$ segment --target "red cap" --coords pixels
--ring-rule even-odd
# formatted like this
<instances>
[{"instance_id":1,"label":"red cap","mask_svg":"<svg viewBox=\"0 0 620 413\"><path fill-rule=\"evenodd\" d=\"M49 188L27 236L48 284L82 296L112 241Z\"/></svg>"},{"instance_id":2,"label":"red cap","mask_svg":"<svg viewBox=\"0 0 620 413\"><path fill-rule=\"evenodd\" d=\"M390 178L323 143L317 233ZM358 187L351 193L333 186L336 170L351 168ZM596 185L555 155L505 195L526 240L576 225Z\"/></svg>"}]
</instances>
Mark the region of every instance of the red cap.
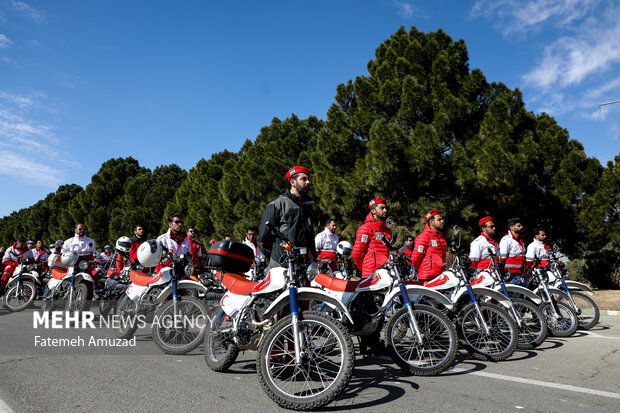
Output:
<instances>
[{"instance_id":1,"label":"red cap","mask_svg":"<svg viewBox=\"0 0 620 413\"><path fill-rule=\"evenodd\" d=\"M288 171L285 176L287 181L289 180L295 175L299 173L303 173L309 176L310 178L310 172L308 168L303 166L292 166Z\"/></svg>"},{"instance_id":2,"label":"red cap","mask_svg":"<svg viewBox=\"0 0 620 413\"><path fill-rule=\"evenodd\" d=\"M440 214L440 211L436 210L430 210L425 216L427 223L432 216Z\"/></svg>"},{"instance_id":3,"label":"red cap","mask_svg":"<svg viewBox=\"0 0 620 413\"><path fill-rule=\"evenodd\" d=\"M369 209L372 209L373 206L377 204L387 204L386 200L383 198L374 198L374 199L370 201L368 205Z\"/></svg>"},{"instance_id":4,"label":"red cap","mask_svg":"<svg viewBox=\"0 0 620 413\"><path fill-rule=\"evenodd\" d=\"M494 221L493 217L489 216L486 216L479 220L479 226L483 226L486 223L492 221Z\"/></svg>"}]
</instances>

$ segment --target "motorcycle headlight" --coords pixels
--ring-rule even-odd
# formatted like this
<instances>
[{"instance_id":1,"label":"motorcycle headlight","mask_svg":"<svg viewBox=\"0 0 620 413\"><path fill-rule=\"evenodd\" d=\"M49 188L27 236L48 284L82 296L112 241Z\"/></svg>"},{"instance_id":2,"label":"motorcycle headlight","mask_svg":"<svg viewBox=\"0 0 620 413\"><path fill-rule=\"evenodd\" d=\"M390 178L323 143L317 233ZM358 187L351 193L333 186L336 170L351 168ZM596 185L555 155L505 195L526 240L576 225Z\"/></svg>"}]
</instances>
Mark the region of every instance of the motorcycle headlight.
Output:
<instances>
[{"instance_id":1,"label":"motorcycle headlight","mask_svg":"<svg viewBox=\"0 0 620 413\"><path fill-rule=\"evenodd\" d=\"M89 265L88 261L81 261L78 265L79 270L82 271L86 271Z\"/></svg>"},{"instance_id":2,"label":"motorcycle headlight","mask_svg":"<svg viewBox=\"0 0 620 413\"><path fill-rule=\"evenodd\" d=\"M187 264L184 269L185 275L189 277L190 276L191 276L194 270L194 266L191 264Z\"/></svg>"},{"instance_id":3,"label":"motorcycle headlight","mask_svg":"<svg viewBox=\"0 0 620 413\"><path fill-rule=\"evenodd\" d=\"M314 280L318 274L319 270L319 266L314 262L311 262L307 268L306 270L306 274L307 278L310 282Z\"/></svg>"}]
</instances>

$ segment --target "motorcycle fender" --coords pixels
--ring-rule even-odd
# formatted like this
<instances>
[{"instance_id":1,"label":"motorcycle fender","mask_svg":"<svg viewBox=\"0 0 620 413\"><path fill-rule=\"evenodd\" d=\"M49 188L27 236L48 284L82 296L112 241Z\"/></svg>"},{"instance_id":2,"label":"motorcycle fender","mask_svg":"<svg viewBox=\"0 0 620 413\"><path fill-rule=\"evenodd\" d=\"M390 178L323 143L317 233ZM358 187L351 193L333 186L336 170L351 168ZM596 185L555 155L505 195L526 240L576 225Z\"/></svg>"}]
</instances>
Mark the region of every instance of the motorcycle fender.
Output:
<instances>
[{"instance_id":1,"label":"motorcycle fender","mask_svg":"<svg viewBox=\"0 0 620 413\"><path fill-rule=\"evenodd\" d=\"M132 300L137 302L143 294L145 291L149 289L149 286L140 286L135 284L131 284L127 289L126 292L127 296Z\"/></svg>"},{"instance_id":2,"label":"motorcycle fender","mask_svg":"<svg viewBox=\"0 0 620 413\"><path fill-rule=\"evenodd\" d=\"M485 295L483 296L488 296L502 304L506 308L512 308L512 303L503 293L484 287L472 287L475 295L478 296Z\"/></svg>"},{"instance_id":3,"label":"motorcycle fender","mask_svg":"<svg viewBox=\"0 0 620 413\"><path fill-rule=\"evenodd\" d=\"M93 282L93 279L89 274L85 273L80 273L76 275L75 280L76 285L83 280L91 282Z\"/></svg>"},{"instance_id":4,"label":"motorcycle fender","mask_svg":"<svg viewBox=\"0 0 620 413\"><path fill-rule=\"evenodd\" d=\"M47 286L47 287L50 291L52 290L59 284L64 280L54 279L56 278L52 278L48 281Z\"/></svg>"},{"instance_id":5,"label":"motorcycle fender","mask_svg":"<svg viewBox=\"0 0 620 413\"><path fill-rule=\"evenodd\" d=\"M344 313L348 320L354 325L354 322L351 314L344 304L333 296L319 289L310 287L300 287L297 292L297 297L298 301L311 301L309 300L325 302L334 306ZM289 299L290 291L288 289L281 293L269 306L265 311L262 317L264 319L271 318L280 310L290 303Z\"/></svg>"},{"instance_id":6,"label":"motorcycle fender","mask_svg":"<svg viewBox=\"0 0 620 413\"><path fill-rule=\"evenodd\" d=\"M510 284L506 284L506 288L509 293L521 294L532 301L537 305L540 305L542 302L541 298L530 290L524 287L518 285ZM501 292L501 287L497 286L498 290L496 291Z\"/></svg>"},{"instance_id":7,"label":"motorcycle fender","mask_svg":"<svg viewBox=\"0 0 620 413\"><path fill-rule=\"evenodd\" d=\"M570 290L579 290L587 292L590 295L594 295L594 291L591 288L584 284L574 281L569 280L565 280L565 282Z\"/></svg>"},{"instance_id":8,"label":"motorcycle fender","mask_svg":"<svg viewBox=\"0 0 620 413\"><path fill-rule=\"evenodd\" d=\"M417 301L418 298L427 297L432 299L436 301L441 304L449 310L452 310L454 305L446 296L436 291L426 287L413 285L407 285L406 287L409 297L414 296L416 297L410 301ZM383 307L386 307L389 302L397 297L401 295L400 289L395 289L391 294L387 296L383 303Z\"/></svg>"},{"instance_id":9,"label":"motorcycle fender","mask_svg":"<svg viewBox=\"0 0 620 413\"><path fill-rule=\"evenodd\" d=\"M31 273L23 273L21 279L22 277L22 282L25 281L30 280L34 282L36 284L41 284L41 282L38 277L39 276L35 276ZM17 281L18 277L18 275L13 275L9 280L7 283L7 288L12 283Z\"/></svg>"},{"instance_id":10,"label":"motorcycle fender","mask_svg":"<svg viewBox=\"0 0 620 413\"><path fill-rule=\"evenodd\" d=\"M194 281L188 280L182 280L177 283L177 290L183 289L190 290L195 290L201 292L207 293L208 291L202 284ZM172 285L168 285L157 297L157 301L161 302L169 298L172 294Z\"/></svg>"}]
</instances>

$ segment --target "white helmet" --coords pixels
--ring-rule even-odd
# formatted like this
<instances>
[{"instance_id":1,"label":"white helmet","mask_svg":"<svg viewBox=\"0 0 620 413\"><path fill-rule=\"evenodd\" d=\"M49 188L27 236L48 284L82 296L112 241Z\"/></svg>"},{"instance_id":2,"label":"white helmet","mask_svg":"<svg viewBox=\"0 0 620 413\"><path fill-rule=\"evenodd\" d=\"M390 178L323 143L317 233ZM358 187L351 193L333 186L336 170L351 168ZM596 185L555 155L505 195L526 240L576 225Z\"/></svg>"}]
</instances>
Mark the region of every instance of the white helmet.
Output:
<instances>
[{"instance_id":1,"label":"white helmet","mask_svg":"<svg viewBox=\"0 0 620 413\"><path fill-rule=\"evenodd\" d=\"M139 262L145 267L153 267L160 263L162 257L163 251L162 245L158 241L154 240L148 240L140 245L137 252L137 257Z\"/></svg>"},{"instance_id":2,"label":"white helmet","mask_svg":"<svg viewBox=\"0 0 620 413\"><path fill-rule=\"evenodd\" d=\"M350 258L352 251L352 244L347 241L342 241L337 244L337 253L346 258Z\"/></svg>"},{"instance_id":3,"label":"white helmet","mask_svg":"<svg viewBox=\"0 0 620 413\"><path fill-rule=\"evenodd\" d=\"M132 243L130 238L126 236L121 236L116 242L116 246L115 244L116 251L127 254L129 253L131 249Z\"/></svg>"},{"instance_id":4,"label":"white helmet","mask_svg":"<svg viewBox=\"0 0 620 413\"><path fill-rule=\"evenodd\" d=\"M79 257L77 253L78 252L72 251L70 252L65 252L61 254L61 256L60 261L62 265L66 267L70 267L74 266L77 261Z\"/></svg>"}]
</instances>

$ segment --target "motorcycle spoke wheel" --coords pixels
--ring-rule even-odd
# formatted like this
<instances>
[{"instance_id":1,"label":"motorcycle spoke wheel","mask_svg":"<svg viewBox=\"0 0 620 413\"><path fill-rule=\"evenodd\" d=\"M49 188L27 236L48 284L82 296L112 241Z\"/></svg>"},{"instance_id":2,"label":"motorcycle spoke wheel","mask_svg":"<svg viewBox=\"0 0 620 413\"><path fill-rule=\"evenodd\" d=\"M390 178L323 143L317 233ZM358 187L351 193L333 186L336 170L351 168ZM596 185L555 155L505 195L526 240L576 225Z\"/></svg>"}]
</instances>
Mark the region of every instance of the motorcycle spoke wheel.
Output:
<instances>
[{"instance_id":1,"label":"motorcycle spoke wheel","mask_svg":"<svg viewBox=\"0 0 620 413\"><path fill-rule=\"evenodd\" d=\"M71 314L83 311L85 308L87 303L88 287L84 284L80 283L74 287L72 300L66 299L66 310Z\"/></svg>"},{"instance_id":2,"label":"motorcycle spoke wheel","mask_svg":"<svg viewBox=\"0 0 620 413\"><path fill-rule=\"evenodd\" d=\"M547 321L549 331L551 335L558 337L568 337L575 333L578 327L578 322L577 315L573 309L569 305L562 302L557 302L557 305L559 313L559 317L556 317L552 304L548 303L543 306L542 311Z\"/></svg>"},{"instance_id":3,"label":"motorcycle spoke wheel","mask_svg":"<svg viewBox=\"0 0 620 413\"><path fill-rule=\"evenodd\" d=\"M517 347L523 350L535 348L543 342L546 338L548 329L546 319L539 307L535 304L526 300L513 298L512 303L521 320L521 324L517 323L519 332L519 337Z\"/></svg>"},{"instance_id":4,"label":"motorcycle spoke wheel","mask_svg":"<svg viewBox=\"0 0 620 413\"><path fill-rule=\"evenodd\" d=\"M234 363L239 353L239 349L234 341L233 323L220 308L216 308L211 313L211 319L216 321L212 325L207 325L204 342L204 353L205 361L211 370L220 372L225 371ZM219 318L217 317L220 311L222 312Z\"/></svg>"},{"instance_id":5,"label":"motorcycle spoke wheel","mask_svg":"<svg viewBox=\"0 0 620 413\"><path fill-rule=\"evenodd\" d=\"M493 304L480 302L479 305L483 318L489 329L488 334L486 331L474 304L470 304L463 309L459 318L459 332L467 347L473 355L478 357L497 361L504 360L511 356L516 349L518 338L518 332L515 323L505 311Z\"/></svg>"},{"instance_id":6,"label":"motorcycle spoke wheel","mask_svg":"<svg viewBox=\"0 0 620 413\"><path fill-rule=\"evenodd\" d=\"M383 335L387 350L393 361L408 373L418 375L435 375L444 371L452 365L458 345L457 334L454 326L448 318L436 309L422 305L416 305L413 311L415 319L422 336L422 342L418 341L412 327L409 313L406 308L402 308L392 315L383 331Z\"/></svg>"},{"instance_id":7,"label":"motorcycle spoke wheel","mask_svg":"<svg viewBox=\"0 0 620 413\"><path fill-rule=\"evenodd\" d=\"M280 320L263 338L257 358L258 380L269 397L282 407L295 410L309 410L324 406L340 395L350 380L354 365L354 348L350 336L343 326L331 317L313 312L305 312L299 321L299 328L303 349L301 362L296 364L295 355L292 316L288 316Z\"/></svg>"},{"instance_id":8,"label":"motorcycle spoke wheel","mask_svg":"<svg viewBox=\"0 0 620 413\"><path fill-rule=\"evenodd\" d=\"M119 326L115 328L115 333L118 338L125 339L131 339L134 335L138 327L138 305L125 294L122 299L118 303L115 312L119 320Z\"/></svg>"},{"instance_id":9,"label":"motorcycle spoke wheel","mask_svg":"<svg viewBox=\"0 0 620 413\"><path fill-rule=\"evenodd\" d=\"M169 354L185 354L197 348L204 340L205 327L208 322L207 312L201 301L196 298L188 296L177 298L175 311L175 300L170 300L157 310L156 315L158 322L154 322L152 331L154 340L164 353Z\"/></svg>"},{"instance_id":10,"label":"motorcycle spoke wheel","mask_svg":"<svg viewBox=\"0 0 620 413\"><path fill-rule=\"evenodd\" d=\"M581 292L571 291L571 296L575 304L576 308L575 310L578 317L578 329L588 330L595 326L598 322L600 317L600 312L598 306L592 298L586 294ZM558 301L568 306L572 306L569 299L566 297L559 297Z\"/></svg>"},{"instance_id":11,"label":"motorcycle spoke wheel","mask_svg":"<svg viewBox=\"0 0 620 413\"><path fill-rule=\"evenodd\" d=\"M9 310L13 312L22 311L32 304L36 295L36 289L34 285L31 281L23 281L20 285L14 284L12 287L8 288L4 296L4 306Z\"/></svg>"}]
</instances>

